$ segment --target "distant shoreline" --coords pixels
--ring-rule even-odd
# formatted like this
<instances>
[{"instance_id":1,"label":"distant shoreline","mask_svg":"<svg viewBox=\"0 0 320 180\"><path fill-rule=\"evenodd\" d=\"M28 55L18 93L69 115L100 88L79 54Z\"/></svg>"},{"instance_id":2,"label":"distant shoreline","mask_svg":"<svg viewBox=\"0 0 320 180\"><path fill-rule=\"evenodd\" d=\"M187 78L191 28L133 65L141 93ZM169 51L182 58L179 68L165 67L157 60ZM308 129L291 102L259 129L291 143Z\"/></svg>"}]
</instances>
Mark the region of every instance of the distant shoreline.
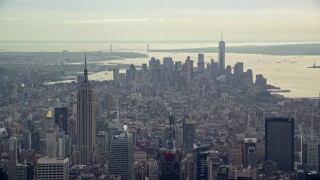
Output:
<instances>
[{"instance_id":1,"label":"distant shoreline","mask_svg":"<svg viewBox=\"0 0 320 180\"><path fill-rule=\"evenodd\" d=\"M313 56L320 56L320 43L317 43L313 44L295 44L275 45L253 46L254 45L242 46L231 46L227 48L226 49L226 53L252 54L273 55L286 56L290 56L294 55L301 56L301 55L306 56L308 55ZM218 53L218 48L216 47L207 47L203 48L195 48L173 49L167 49L153 50L149 50L152 52L161 52L182 53Z\"/></svg>"}]
</instances>

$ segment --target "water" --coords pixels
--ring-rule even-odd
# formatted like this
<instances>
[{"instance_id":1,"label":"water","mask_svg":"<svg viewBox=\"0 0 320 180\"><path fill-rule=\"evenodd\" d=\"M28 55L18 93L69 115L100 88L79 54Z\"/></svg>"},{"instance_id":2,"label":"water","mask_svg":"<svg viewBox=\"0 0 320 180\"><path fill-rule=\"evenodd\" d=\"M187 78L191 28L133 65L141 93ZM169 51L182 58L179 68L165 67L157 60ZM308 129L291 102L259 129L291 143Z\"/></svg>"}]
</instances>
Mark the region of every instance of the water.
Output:
<instances>
[{"instance_id":1,"label":"water","mask_svg":"<svg viewBox=\"0 0 320 180\"><path fill-rule=\"evenodd\" d=\"M308 66L312 66L314 62L318 65L320 65L320 56L281 56L252 54L238 54L226 53L226 64L233 67L236 62L243 62L245 70L248 69L252 69L255 77L256 74L263 74L267 79L269 84L291 90L289 93L283 93L284 96L293 98L304 97L319 97L320 87L320 69L307 68ZM105 51L109 50L109 44L102 42L68 43L20 43L0 42L0 48L4 51L59 51L63 50L76 51ZM148 58L143 58L106 61L105 64L113 63L141 65L143 63L147 63L151 56L159 59L170 56L175 61L180 61L184 62L187 56L191 56L194 60L198 57L196 53L174 53L150 52ZM191 43L150 43L150 49L164 49L187 48L212 47L217 47L218 43L197 43L193 42ZM129 51L146 53L146 43L113 43L113 50L120 49L134 49ZM112 72L104 72L95 73L90 75L88 79L95 80L108 80L112 79ZM253 45L295 44L286 42L280 43L230 43L226 42L226 52L228 51L228 46ZM206 53L205 58L206 62L209 62L211 58L218 59L218 54L214 53Z\"/></svg>"}]
</instances>

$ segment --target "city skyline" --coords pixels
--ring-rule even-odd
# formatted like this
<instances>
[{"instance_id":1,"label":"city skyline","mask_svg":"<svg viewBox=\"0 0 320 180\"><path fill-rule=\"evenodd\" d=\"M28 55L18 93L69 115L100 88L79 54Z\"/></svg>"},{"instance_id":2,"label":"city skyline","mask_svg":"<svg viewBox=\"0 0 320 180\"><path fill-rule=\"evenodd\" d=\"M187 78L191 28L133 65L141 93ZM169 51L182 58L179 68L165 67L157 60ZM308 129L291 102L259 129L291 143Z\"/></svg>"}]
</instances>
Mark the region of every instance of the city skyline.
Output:
<instances>
[{"instance_id":1,"label":"city skyline","mask_svg":"<svg viewBox=\"0 0 320 180\"><path fill-rule=\"evenodd\" d=\"M228 0L222 1L214 0L137 0L133 1L117 0L55 0L7 0L0 3L0 180L62 179L147 180L262 180L273 179L306 180L320 179L320 86L319 81L320 33L320 2L316 0L280 0Z\"/></svg>"},{"instance_id":2,"label":"city skyline","mask_svg":"<svg viewBox=\"0 0 320 180\"><path fill-rule=\"evenodd\" d=\"M141 0L133 2L127 1L66 1L33 0L26 2L19 0L3 1L1 5L0 24L4 27L0 28L0 41L45 41L49 40L62 41L95 41L99 40L106 41L130 41L139 40L143 41L152 40L218 40L211 34L217 34L223 29L228 36L228 40L237 41L320 41L319 35L320 27L319 19L320 15L319 11L320 3L315 0L300 1L296 0L292 1L266 1L260 0L252 2L247 0L243 1L230 0L221 2L208 0L194 1L189 0L185 1L152 1Z\"/></svg>"}]
</instances>

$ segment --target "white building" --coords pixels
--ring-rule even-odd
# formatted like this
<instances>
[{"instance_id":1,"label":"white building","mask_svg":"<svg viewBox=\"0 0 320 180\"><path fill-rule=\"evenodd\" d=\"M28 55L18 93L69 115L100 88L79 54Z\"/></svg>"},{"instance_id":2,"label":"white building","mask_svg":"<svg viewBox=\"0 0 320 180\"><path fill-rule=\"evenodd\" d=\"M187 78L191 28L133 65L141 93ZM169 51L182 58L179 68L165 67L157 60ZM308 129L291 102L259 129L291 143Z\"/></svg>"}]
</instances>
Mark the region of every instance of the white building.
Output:
<instances>
[{"instance_id":1,"label":"white building","mask_svg":"<svg viewBox=\"0 0 320 180\"><path fill-rule=\"evenodd\" d=\"M47 179L54 180L68 180L69 178L69 159L67 158L63 159L44 157L40 158L39 158L37 162L37 179L40 180L49 180Z\"/></svg>"}]
</instances>

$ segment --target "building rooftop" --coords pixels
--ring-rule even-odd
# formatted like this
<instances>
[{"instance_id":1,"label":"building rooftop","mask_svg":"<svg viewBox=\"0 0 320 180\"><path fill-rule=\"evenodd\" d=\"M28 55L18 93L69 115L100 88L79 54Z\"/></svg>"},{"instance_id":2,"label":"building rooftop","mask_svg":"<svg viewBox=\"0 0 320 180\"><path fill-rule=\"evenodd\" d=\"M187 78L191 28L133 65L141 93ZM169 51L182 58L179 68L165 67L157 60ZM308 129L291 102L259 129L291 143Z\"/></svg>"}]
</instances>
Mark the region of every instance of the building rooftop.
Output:
<instances>
[{"instance_id":1,"label":"building rooftop","mask_svg":"<svg viewBox=\"0 0 320 180\"><path fill-rule=\"evenodd\" d=\"M67 158L63 159L59 158L43 157L42 157L38 159L38 164L58 164L67 162L70 160Z\"/></svg>"}]
</instances>

